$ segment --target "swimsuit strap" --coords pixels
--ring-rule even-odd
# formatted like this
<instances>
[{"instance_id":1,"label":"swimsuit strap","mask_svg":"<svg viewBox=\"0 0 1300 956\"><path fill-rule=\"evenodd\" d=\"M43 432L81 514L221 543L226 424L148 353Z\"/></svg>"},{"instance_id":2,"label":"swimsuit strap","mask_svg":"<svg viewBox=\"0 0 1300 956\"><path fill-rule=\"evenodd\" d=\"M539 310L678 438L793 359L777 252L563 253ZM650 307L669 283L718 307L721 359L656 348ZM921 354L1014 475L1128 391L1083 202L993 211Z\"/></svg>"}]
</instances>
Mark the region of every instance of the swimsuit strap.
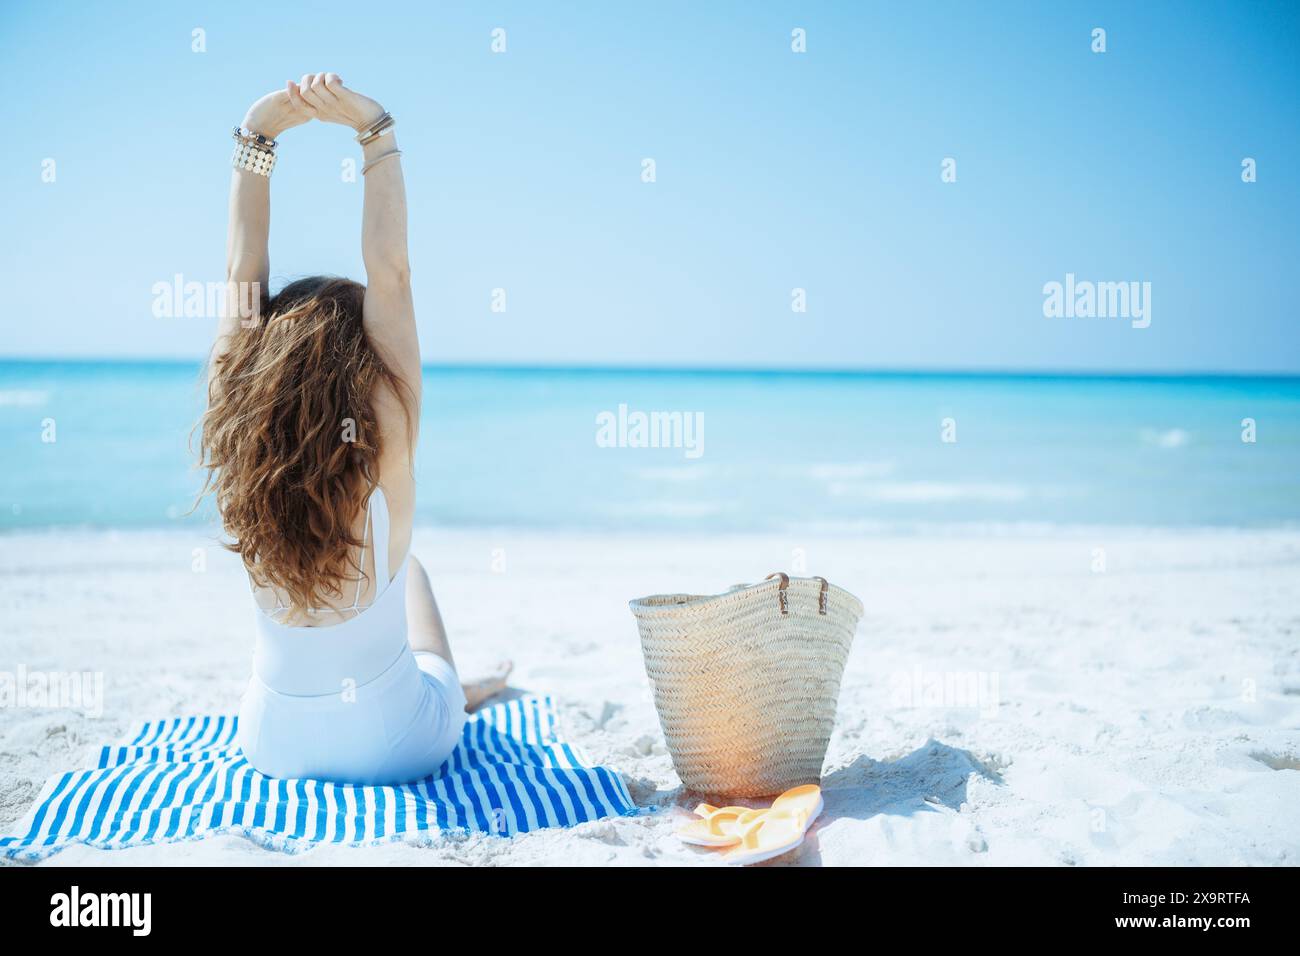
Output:
<instances>
[{"instance_id":1,"label":"swimsuit strap","mask_svg":"<svg viewBox=\"0 0 1300 956\"><path fill-rule=\"evenodd\" d=\"M371 496L370 505L373 510L370 519L372 530L375 572L375 584L374 593L376 600L380 593L385 590L390 582L389 563L390 516L385 494L380 486L376 484ZM377 507L374 501L378 498Z\"/></svg>"},{"instance_id":2,"label":"swimsuit strap","mask_svg":"<svg viewBox=\"0 0 1300 956\"><path fill-rule=\"evenodd\" d=\"M373 492L367 502L366 520L363 529L363 536L358 564L359 572L356 593L350 609L359 612L359 603L365 579L364 566L366 547L366 537L372 523L373 503ZM378 558L378 552L376 548L376 562ZM375 490L378 491L378 485Z\"/></svg>"}]
</instances>

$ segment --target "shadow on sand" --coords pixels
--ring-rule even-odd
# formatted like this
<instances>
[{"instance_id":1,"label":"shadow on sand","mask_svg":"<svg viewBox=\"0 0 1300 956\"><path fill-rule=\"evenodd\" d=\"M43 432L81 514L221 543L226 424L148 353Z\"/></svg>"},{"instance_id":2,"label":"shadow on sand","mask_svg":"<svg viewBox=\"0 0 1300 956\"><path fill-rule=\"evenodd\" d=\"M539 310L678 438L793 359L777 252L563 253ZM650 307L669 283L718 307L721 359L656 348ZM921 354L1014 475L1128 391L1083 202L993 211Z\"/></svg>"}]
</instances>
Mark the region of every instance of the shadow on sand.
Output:
<instances>
[{"instance_id":1,"label":"shadow on sand","mask_svg":"<svg viewBox=\"0 0 1300 956\"><path fill-rule=\"evenodd\" d=\"M973 773L997 784L1004 782L997 768L989 766L969 752L932 739L912 753L898 759L878 761L862 754L851 764L833 771L823 777L822 784L825 806L823 814L799 851L765 865L821 866L817 830L828 822L842 818L865 820L880 814L903 816L936 811L939 806L956 811L966 801L968 781Z\"/></svg>"}]
</instances>

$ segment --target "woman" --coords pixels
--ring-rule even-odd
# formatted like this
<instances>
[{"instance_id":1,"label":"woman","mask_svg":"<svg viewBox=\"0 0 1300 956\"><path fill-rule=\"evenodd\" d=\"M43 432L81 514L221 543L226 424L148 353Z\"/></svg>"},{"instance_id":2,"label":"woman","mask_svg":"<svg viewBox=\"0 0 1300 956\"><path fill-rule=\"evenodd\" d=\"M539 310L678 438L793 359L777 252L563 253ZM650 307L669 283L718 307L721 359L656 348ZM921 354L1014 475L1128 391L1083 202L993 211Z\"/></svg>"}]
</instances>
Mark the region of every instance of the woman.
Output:
<instances>
[{"instance_id":1,"label":"woman","mask_svg":"<svg viewBox=\"0 0 1300 956\"><path fill-rule=\"evenodd\" d=\"M395 785L437 772L460 738L467 710L504 687L509 664L485 680L461 687L427 574L409 552L416 501L412 464L420 411L421 369L407 258L404 186L392 119L376 102L349 89L333 73L310 75L256 101L237 130L229 212L227 309L217 336L209 369L209 404L201 425L201 457L227 533L248 572L258 608L253 675L240 707L238 740L251 766L271 777L308 777L355 783ZM362 145L364 190L362 245L367 284L323 276L297 280L268 299L269 180L281 134L312 119L351 127ZM257 315L240 314L240 303L258 303Z\"/></svg>"}]
</instances>

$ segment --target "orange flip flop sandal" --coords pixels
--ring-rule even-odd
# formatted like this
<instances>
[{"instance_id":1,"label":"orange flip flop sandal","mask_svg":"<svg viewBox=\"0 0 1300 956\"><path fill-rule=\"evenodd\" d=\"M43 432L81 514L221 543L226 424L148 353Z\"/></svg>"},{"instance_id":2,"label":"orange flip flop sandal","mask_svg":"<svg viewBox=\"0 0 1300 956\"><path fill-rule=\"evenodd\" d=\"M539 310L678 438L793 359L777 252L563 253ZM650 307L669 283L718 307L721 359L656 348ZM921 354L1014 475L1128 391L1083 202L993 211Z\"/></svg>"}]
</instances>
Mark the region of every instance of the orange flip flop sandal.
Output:
<instances>
[{"instance_id":1,"label":"orange flip flop sandal","mask_svg":"<svg viewBox=\"0 0 1300 956\"><path fill-rule=\"evenodd\" d=\"M797 787L787 790L774 800L771 810L787 810L804 813L806 819L806 826L810 826L817 818L824 808L824 801L819 785L811 784Z\"/></svg>"},{"instance_id":2,"label":"orange flip flop sandal","mask_svg":"<svg viewBox=\"0 0 1300 956\"><path fill-rule=\"evenodd\" d=\"M741 844L724 855L724 860L733 865L748 865L770 859L792 850L801 845L808 830L824 808L824 800L819 785L803 785L786 791L775 799L770 810L753 812L737 818L736 825L740 828Z\"/></svg>"},{"instance_id":3,"label":"orange flip flop sandal","mask_svg":"<svg viewBox=\"0 0 1300 956\"><path fill-rule=\"evenodd\" d=\"M819 785L803 785L786 791L776 798L770 808L751 809L737 806L717 807L704 803L698 805L693 812L702 819L692 821L677 831L678 838L687 844L713 848L736 848L725 856L732 864L745 865L772 858L799 846L807 830L824 809L824 802ZM758 826L759 822L769 816L773 818L770 826Z\"/></svg>"},{"instance_id":4,"label":"orange flip flop sandal","mask_svg":"<svg viewBox=\"0 0 1300 956\"><path fill-rule=\"evenodd\" d=\"M746 807L732 806L718 808L702 803L694 812L702 819L691 821L676 831L676 835L683 842L691 845L717 848L734 846L741 842L740 829L740 819L755 812Z\"/></svg>"},{"instance_id":5,"label":"orange flip flop sandal","mask_svg":"<svg viewBox=\"0 0 1300 956\"><path fill-rule=\"evenodd\" d=\"M721 855L725 863L738 866L749 865L769 860L795 849L803 843L809 822L805 813L799 810L782 809L758 810L741 831L739 844Z\"/></svg>"}]
</instances>

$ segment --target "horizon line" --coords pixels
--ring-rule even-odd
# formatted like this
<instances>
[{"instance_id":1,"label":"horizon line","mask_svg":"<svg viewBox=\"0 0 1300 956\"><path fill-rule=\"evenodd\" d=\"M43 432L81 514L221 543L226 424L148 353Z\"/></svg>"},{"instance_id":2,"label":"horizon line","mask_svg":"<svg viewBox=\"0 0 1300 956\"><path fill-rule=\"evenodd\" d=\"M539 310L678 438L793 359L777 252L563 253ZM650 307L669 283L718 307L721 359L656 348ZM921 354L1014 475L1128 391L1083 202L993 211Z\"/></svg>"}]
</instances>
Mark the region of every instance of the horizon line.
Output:
<instances>
[{"instance_id":1,"label":"horizon line","mask_svg":"<svg viewBox=\"0 0 1300 956\"><path fill-rule=\"evenodd\" d=\"M422 362L421 371L554 374L621 374L731 376L884 377L1055 378L1102 379L1254 379L1291 380L1300 379L1300 371L1157 370L1051 369L1000 367L968 368L938 367L789 367L769 366L649 365L577 363L542 364L477 362ZM207 358L124 356L109 357L0 355L0 364L66 365L120 365L124 366L167 365L201 367Z\"/></svg>"}]
</instances>

